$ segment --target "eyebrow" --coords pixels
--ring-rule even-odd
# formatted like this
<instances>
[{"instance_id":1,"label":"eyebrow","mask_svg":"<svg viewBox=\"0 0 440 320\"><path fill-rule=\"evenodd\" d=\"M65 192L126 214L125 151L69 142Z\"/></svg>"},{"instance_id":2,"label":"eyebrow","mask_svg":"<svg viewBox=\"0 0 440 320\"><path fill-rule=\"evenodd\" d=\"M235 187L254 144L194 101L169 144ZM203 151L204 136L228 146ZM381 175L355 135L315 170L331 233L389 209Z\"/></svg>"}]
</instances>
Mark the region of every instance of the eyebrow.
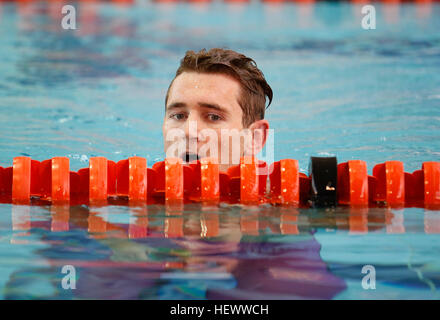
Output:
<instances>
[{"instance_id":1,"label":"eyebrow","mask_svg":"<svg viewBox=\"0 0 440 320\"><path fill-rule=\"evenodd\" d=\"M166 105L166 110L168 110L173 109L186 107L186 104L181 102L176 102L171 104L167 106Z\"/></svg>"},{"instance_id":2,"label":"eyebrow","mask_svg":"<svg viewBox=\"0 0 440 320\"><path fill-rule=\"evenodd\" d=\"M213 103L210 103L200 102L197 104L201 107L211 109L225 113L229 113L226 108L223 107L217 104Z\"/></svg>"},{"instance_id":3,"label":"eyebrow","mask_svg":"<svg viewBox=\"0 0 440 320\"><path fill-rule=\"evenodd\" d=\"M202 102L198 102L198 105L203 108L206 108L216 110L225 113L230 113L225 108L217 104L213 103ZM182 108L187 107L187 104L183 102L174 102L167 106L166 110L169 110L178 108Z\"/></svg>"}]
</instances>

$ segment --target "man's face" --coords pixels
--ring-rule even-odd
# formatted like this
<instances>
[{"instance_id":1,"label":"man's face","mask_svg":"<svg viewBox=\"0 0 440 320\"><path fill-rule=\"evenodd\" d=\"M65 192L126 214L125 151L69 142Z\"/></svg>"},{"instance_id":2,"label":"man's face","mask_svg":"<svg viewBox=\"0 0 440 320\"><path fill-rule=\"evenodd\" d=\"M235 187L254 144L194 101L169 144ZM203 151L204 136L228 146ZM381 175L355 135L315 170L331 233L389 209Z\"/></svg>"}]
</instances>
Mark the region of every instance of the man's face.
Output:
<instances>
[{"instance_id":1,"label":"man's face","mask_svg":"<svg viewBox=\"0 0 440 320\"><path fill-rule=\"evenodd\" d=\"M243 143L226 147L232 139L228 137L222 138L222 129L234 129L241 131L243 127L242 119L243 113L238 101L240 93L240 83L232 77L222 74L213 74L190 72L185 72L176 77L170 89L168 98L163 126L164 145L167 157L172 146L178 140L185 145L184 151L181 147L177 156L185 161L190 161L203 155L217 158L220 165L220 170L225 170L232 165L231 161L233 149L243 156ZM229 159L228 164L220 159ZM218 151L213 153L214 144ZM180 136L175 132L182 132Z\"/></svg>"}]
</instances>

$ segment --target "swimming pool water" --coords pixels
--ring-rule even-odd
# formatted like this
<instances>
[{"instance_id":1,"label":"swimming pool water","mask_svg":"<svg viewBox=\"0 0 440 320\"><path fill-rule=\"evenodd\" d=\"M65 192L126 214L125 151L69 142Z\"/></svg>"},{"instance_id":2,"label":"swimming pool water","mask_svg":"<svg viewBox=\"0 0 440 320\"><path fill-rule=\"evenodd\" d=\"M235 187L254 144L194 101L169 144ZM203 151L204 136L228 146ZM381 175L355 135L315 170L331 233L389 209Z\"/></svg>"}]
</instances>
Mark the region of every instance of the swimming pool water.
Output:
<instances>
[{"instance_id":1,"label":"swimming pool water","mask_svg":"<svg viewBox=\"0 0 440 320\"><path fill-rule=\"evenodd\" d=\"M69 156L73 171L86 166L91 156L103 156L116 161L135 155L147 157L150 166L163 158L161 125L166 90L185 50L226 46L254 58L274 90L274 100L266 114L274 133L274 159L297 158L302 171L307 172L308 160L311 155L336 155L339 162L355 159L366 160L370 173L375 164L390 160L403 160L407 173L419 169L423 161L439 161L440 151L440 5L377 4L377 30L361 29L361 7L346 3L286 4L224 4L220 2L205 5L141 3L129 7L102 3L77 3L77 30L62 30L61 25L61 5L54 3L17 4L0 2L0 166L10 166L14 157L25 154L40 161L56 156ZM63 299L115 298L144 299L302 299L313 298L336 299L439 299L440 271L440 212L421 208L357 210L339 207L335 209L298 209L230 206L206 207L195 204L173 209L157 205L141 207L114 206L96 207L79 206L68 208L0 204L0 299L52 298ZM63 290L61 268L66 265L76 266L76 290ZM372 264L376 271L376 290L365 290L362 286L362 267Z\"/></svg>"}]
</instances>

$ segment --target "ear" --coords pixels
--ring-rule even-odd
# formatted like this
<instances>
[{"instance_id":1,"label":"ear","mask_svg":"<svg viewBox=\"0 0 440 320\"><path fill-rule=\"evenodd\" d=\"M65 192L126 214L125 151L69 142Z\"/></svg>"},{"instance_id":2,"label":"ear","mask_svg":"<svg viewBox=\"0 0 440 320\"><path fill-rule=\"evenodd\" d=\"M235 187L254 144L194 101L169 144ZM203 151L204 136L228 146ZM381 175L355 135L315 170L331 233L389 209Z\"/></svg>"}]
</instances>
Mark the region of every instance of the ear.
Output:
<instances>
[{"instance_id":1,"label":"ear","mask_svg":"<svg viewBox=\"0 0 440 320\"><path fill-rule=\"evenodd\" d=\"M251 144L245 147L245 155L251 155L256 156L263 148L266 142L268 133L269 125L268 121L264 119L253 122L248 128L252 135L252 139Z\"/></svg>"}]
</instances>

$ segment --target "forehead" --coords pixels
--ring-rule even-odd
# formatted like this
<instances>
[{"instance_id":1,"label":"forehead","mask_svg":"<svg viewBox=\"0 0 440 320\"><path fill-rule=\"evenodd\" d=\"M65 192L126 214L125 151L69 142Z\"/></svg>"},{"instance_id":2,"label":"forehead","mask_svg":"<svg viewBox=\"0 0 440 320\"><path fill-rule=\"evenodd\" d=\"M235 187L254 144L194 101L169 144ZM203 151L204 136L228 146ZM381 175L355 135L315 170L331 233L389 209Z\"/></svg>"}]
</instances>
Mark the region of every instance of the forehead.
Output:
<instances>
[{"instance_id":1,"label":"forehead","mask_svg":"<svg viewBox=\"0 0 440 320\"><path fill-rule=\"evenodd\" d=\"M225 107L239 107L238 101L240 93L240 83L232 77L224 74L220 74L189 72L184 72L175 78L171 87L167 104L175 102L184 102L188 104L194 103L195 104L199 101L203 101L209 103L216 103L224 106Z\"/></svg>"}]
</instances>

